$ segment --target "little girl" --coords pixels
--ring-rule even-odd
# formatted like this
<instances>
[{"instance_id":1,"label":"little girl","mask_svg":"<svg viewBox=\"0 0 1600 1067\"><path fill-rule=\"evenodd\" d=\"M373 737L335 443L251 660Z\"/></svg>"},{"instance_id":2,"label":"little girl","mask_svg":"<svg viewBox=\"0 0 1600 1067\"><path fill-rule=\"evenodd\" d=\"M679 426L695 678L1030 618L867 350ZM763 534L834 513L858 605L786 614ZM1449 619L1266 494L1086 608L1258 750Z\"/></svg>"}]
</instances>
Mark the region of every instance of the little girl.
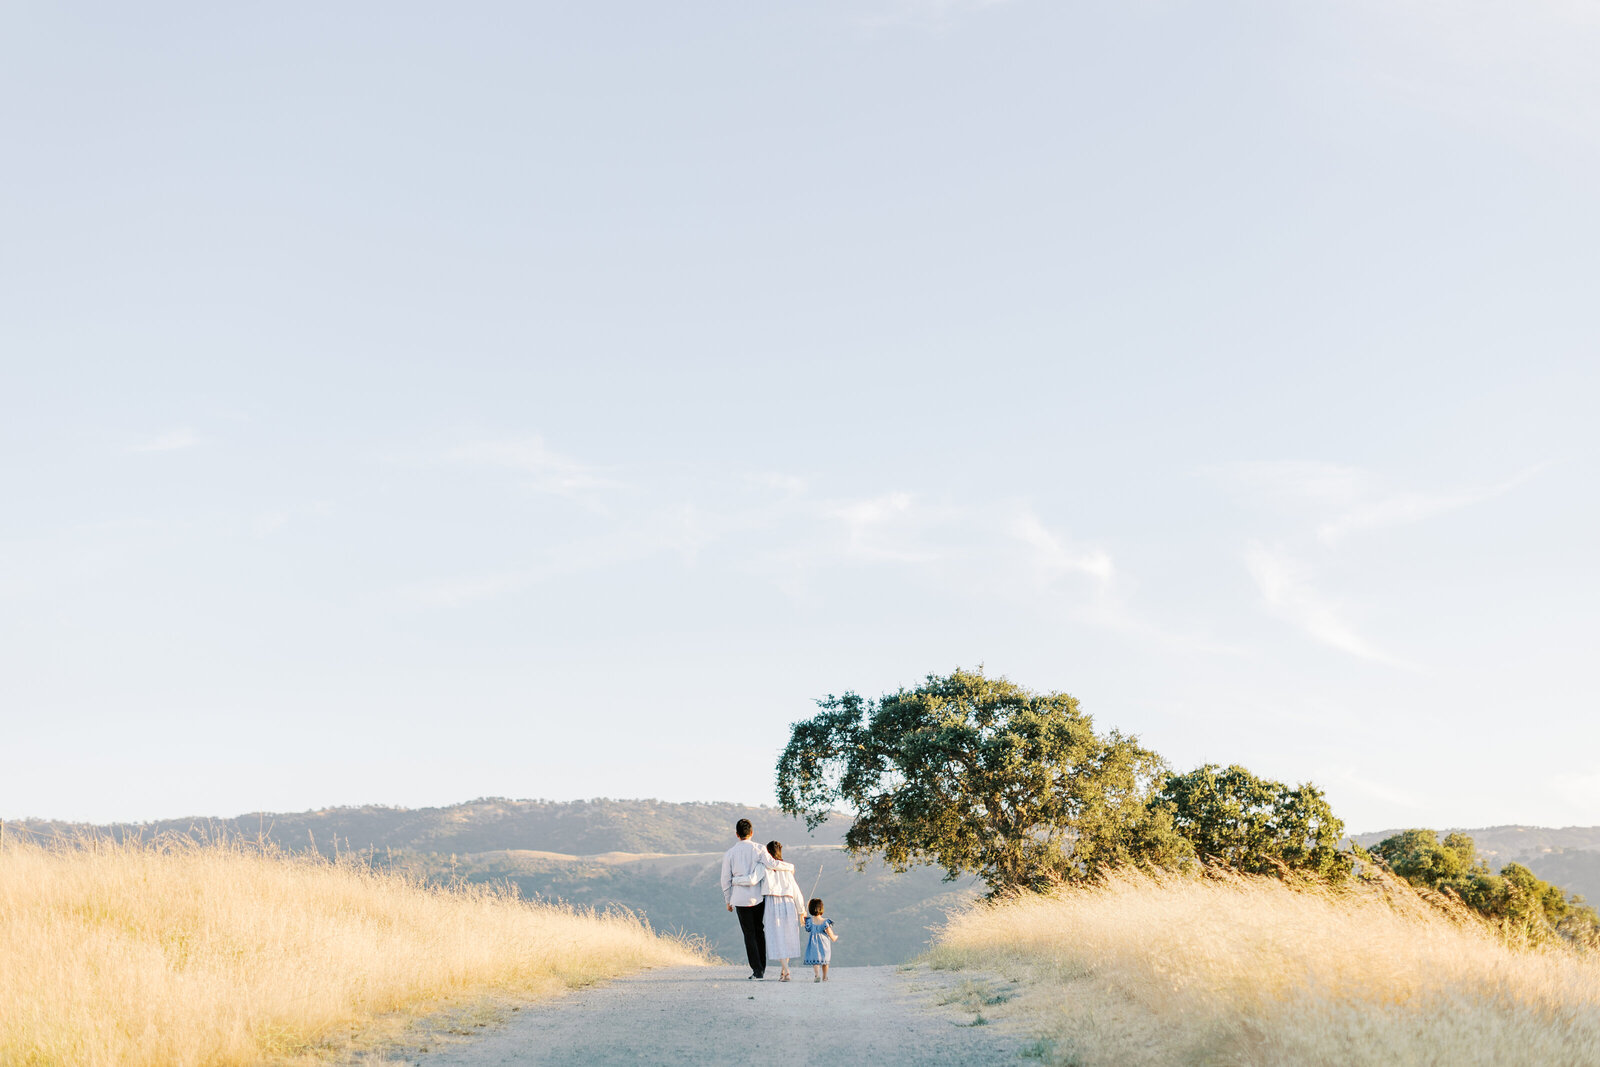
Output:
<instances>
[{"instance_id":1,"label":"little girl","mask_svg":"<svg viewBox=\"0 0 1600 1067\"><path fill-rule=\"evenodd\" d=\"M813 966L814 982L826 982L831 955L831 943L839 939L833 929L833 920L823 918L824 904L820 898L812 898L807 905L808 914L804 924L809 937L804 957L804 964Z\"/></svg>"}]
</instances>

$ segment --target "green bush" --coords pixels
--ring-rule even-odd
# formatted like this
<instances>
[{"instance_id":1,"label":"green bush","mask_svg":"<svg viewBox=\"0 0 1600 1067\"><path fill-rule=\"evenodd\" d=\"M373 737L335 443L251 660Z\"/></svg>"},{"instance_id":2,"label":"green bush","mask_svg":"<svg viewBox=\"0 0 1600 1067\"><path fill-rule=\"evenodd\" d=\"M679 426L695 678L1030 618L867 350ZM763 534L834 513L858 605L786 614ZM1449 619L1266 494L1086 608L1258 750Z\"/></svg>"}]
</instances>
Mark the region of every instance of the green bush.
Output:
<instances>
[{"instance_id":1,"label":"green bush","mask_svg":"<svg viewBox=\"0 0 1600 1067\"><path fill-rule=\"evenodd\" d=\"M1581 898L1543 880L1521 863L1507 863L1495 875L1477 852L1471 836L1452 832L1441 842L1432 829L1411 829L1384 839L1371 853L1410 884L1451 895L1508 931L1519 933L1538 943L1558 939L1591 947L1600 944L1600 915Z\"/></svg>"},{"instance_id":2,"label":"green bush","mask_svg":"<svg viewBox=\"0 0 1600 1067\"><path fill-rule=\"evenodd\" d=\"M1168 776L1154 802L1170 811L1175 829L1189 841L1200 860L1252 874L1296 874L1333 880L1343 879L1352 869L1352 856L1338 848L1345 829L1318 789L1307 782L1292 788L1283 783L1259 778L1237 764L1223 769L1210 763L1186 774Z\"/></svg>"}]
</instances>

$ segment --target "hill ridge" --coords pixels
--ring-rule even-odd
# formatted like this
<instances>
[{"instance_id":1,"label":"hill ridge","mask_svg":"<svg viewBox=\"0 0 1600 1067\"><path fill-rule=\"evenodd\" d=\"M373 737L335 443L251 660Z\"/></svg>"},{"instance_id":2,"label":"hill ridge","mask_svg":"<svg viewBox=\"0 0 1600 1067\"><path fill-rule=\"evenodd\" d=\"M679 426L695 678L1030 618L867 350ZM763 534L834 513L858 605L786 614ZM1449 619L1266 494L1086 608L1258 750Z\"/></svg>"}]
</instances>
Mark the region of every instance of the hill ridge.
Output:
<instances>
[{"instance_id":1,"label":"hill ridge","mask_svg":"<svg viewBox=\"0 0 1600 1067\"><path fill-rule=\"evenodd\" d=\"M581 856L617 852L678 854L722 850L733 841L733 824L741 817L755 822L758 836L814 844L841 844L850 817L839 814L813 832L775 807L720 801L681 801L599 798L561 802L539 798L480 797L454 804L414 808L375 804L334 806L295 812L252 811L235 816L189 816L140 822L92 823L32 818L6 821L8 826L45 836L102 834L117 838L165 835L263 837L281 847L296 850L311 848L321 852L399 849L426 853L481 852L512 848Z\"/></svg>"}]
</instances>

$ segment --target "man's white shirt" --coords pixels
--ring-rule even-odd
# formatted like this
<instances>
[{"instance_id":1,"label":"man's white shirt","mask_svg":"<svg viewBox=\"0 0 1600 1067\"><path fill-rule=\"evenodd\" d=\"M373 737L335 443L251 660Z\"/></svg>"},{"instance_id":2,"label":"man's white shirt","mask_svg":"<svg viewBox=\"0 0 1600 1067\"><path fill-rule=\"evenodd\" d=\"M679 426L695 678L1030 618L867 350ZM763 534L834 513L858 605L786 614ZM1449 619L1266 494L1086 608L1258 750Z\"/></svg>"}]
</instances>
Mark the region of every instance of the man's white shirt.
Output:
<instances>
[{"instance_id":1,"label":"man's white shirt","mask_svg":"<svg viewBox=\"0 0 1600 1067\"><path fill-rule=\"evenodd\" d=\"M765 874L764 859L766 855L764 848L751 840L743 840L728 849L722 863L720 882L726 902L736 907L753 906L763 901L763 889L761 881Z\"/></svg>"}]
</instances>

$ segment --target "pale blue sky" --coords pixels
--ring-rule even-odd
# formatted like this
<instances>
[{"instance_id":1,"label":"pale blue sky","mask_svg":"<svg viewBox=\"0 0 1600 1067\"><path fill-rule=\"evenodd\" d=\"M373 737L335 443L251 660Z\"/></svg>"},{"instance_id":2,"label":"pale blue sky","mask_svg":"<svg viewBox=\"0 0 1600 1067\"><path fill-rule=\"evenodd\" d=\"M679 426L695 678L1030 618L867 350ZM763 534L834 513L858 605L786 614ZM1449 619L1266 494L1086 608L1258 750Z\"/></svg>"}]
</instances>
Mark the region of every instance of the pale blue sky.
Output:
<instances>
[{"instance_id":1,"label":"pale blue sky","mask_svg":"<svg viewBox=\"0 0 1600 1067\"><path fill-rule=\"evenodd\" d=\"M135 819L376 802L417 806L488 795L768 801L786 729L827 692L879 693L964 664L1077 695L1101 727L1135 732L1182 769L1210 760L1322 785L1350 826L1600 823L1597 302L1600 259L1600 15L1578 3L979 3L867 0L853 4L114 5L10 8L0 19L0 708L6 741L0 815Z\"/></svg>"}]
</instances>

